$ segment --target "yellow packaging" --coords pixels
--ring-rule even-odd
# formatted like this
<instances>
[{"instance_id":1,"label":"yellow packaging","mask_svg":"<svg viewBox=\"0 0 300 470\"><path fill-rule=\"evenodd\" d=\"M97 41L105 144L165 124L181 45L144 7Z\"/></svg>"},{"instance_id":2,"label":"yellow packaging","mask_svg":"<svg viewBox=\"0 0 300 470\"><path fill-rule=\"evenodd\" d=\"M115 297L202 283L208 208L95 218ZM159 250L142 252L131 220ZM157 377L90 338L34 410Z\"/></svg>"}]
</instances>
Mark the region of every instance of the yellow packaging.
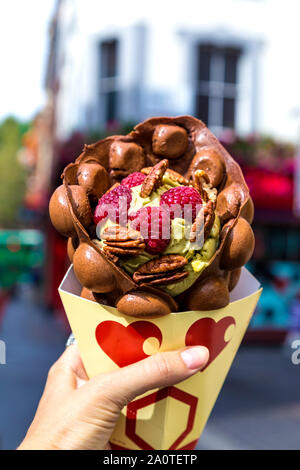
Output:
<instances>
[{"instance_id":1,"label":"yellow packaging","mask_svg":"<svg viewBox=\"0 0 300 470\"><path fill-rule=\"evenodd\" d=\"M239 283L231 293L231 303L224 308L212 311L192 311L172 313L166 316L154 319L131 317L120 315L116 308L98 304L80 297L81 287L71 266L58 289L71 327L77 341L79 349L89 377L113 370L144 358L159 351L166 351L198 344L208 347L210 354L209 362L205 369L175 386L148 392L137 398L122 410L121 416L111 439L112 447L116 449L171 450L193 449L204 428L244 335L262 291L258 282L244 267Z\"/></svg>"}]
</instances>

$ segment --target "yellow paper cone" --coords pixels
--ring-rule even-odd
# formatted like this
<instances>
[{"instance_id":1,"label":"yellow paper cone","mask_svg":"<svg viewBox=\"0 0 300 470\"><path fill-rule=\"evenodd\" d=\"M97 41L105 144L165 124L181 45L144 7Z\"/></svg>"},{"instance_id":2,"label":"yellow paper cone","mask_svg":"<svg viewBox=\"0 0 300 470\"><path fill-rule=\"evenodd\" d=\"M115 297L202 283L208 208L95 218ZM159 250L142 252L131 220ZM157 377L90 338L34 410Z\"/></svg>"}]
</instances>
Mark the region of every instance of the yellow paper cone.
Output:
<instances>
[{"instance_id":1,"label":"yellow paper cone","mask_svg":"<svg viewBox=\"0 0 300 470\"><path fill-rule=\"evenodd\" d=\"M159 351L173 350L190 345L200 344L207 346L210 352L209 362L204 370L175 386L145 393L124 408L111 440L115 448L138 449L150 450L155 449L193 449L203 430L244 335L262 290L254 277L244 267L239 283L231 294L231 303L223 309L211 311L192 311L172 313L166 316L154 319L130 317L119 314L116 308L105 306L80 297L81 287L77 280L71 267L62 282L59 291L69 322L76 339L87 373L91 377L97 374L107 372L137 361Z\"/></svg>"}]
</instances>

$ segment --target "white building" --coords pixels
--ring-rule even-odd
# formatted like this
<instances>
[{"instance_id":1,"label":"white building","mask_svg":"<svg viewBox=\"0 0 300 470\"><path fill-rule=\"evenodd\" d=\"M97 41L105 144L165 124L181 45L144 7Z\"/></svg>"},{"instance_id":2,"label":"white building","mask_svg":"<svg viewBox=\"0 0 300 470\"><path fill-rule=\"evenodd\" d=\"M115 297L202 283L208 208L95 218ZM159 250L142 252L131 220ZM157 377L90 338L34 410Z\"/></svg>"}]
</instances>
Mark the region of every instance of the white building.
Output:
<instances>
[{"instance_id":1,"label":"white building","mask_svg":"<svg viewBox=\"0 0 300 470\"><path fill-rule=\"evenodd\" d=\"M56 119L57 133L60 138L66 138L75 130L97 129L106 127L107 123L113 121L136 123L151 116L190 114L201 118L216 134L231 128L244 135L254 132L273 135L278 138L297 140L299 124L296 111L300 104L300 64L298 50L300 44L299 1L295 0L163 0L142 1L130 0L111 0L104 2L97 0L60 0L58 4L55 49L55 70L58 80L58 90L56 104Z\"/></svg>"}]
</instances>

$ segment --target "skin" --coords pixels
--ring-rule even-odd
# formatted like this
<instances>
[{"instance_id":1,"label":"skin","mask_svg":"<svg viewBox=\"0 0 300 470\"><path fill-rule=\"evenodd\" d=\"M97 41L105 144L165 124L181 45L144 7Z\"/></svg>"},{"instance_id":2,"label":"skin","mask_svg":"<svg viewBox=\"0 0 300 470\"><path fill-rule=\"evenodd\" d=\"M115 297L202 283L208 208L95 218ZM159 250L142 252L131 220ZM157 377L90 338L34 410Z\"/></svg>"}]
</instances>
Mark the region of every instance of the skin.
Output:
<instances>
[{"instance_id":1,"label":"skin","mask_svg":"<svg viewBox=\"0 0 300 470\"><path fill-rule=\"evenodd\" d=\"M73 345L68 347L64 353L50 369L44 392L39 404L35 417L19 450L100 450L109 449L109 441L121 411L123 407L135 398L149 390L173 385L191 376L203 368L207 363L209 354L207 348L201 346L197 346L177 351L159 353L151 356L144 360L109 373L96 376L89 380L80 357L77 346Z\"/></svg>"}]
</instances>

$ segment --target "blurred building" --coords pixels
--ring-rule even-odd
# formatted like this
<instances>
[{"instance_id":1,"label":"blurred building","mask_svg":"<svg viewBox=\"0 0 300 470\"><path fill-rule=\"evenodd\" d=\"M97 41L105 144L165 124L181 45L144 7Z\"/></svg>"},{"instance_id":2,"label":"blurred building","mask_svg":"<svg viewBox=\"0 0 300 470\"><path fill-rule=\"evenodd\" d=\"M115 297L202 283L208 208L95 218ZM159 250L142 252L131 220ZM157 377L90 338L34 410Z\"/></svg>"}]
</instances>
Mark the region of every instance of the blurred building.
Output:
<instances>
[{"instance_id":1,"label":"blurred building","mask_svg":"<svg viewBox=\"0 0 300 470\"><path fill-rule=\"evenodd\" d=\"M52 43L50 74L57 88L56 105L56 126L58 137L65 139L75 130L93 130L113 127L118 122L138 122L153 115L168 115L191 114L201 118L217 135L231 128L244 135L255 132L296 140L298 124L293 113L300 102L299 84L300 80L300 64L296 57L297 45L300 39L300 31L298 25L298 1L286 0L284 9L280 0L188 0L181 2L174 0L154 1L150 3L131 0L124 2L113 0L104 3L97 0L59 0L55 16L55 38Z\"/></svg>"}]
</instances>

